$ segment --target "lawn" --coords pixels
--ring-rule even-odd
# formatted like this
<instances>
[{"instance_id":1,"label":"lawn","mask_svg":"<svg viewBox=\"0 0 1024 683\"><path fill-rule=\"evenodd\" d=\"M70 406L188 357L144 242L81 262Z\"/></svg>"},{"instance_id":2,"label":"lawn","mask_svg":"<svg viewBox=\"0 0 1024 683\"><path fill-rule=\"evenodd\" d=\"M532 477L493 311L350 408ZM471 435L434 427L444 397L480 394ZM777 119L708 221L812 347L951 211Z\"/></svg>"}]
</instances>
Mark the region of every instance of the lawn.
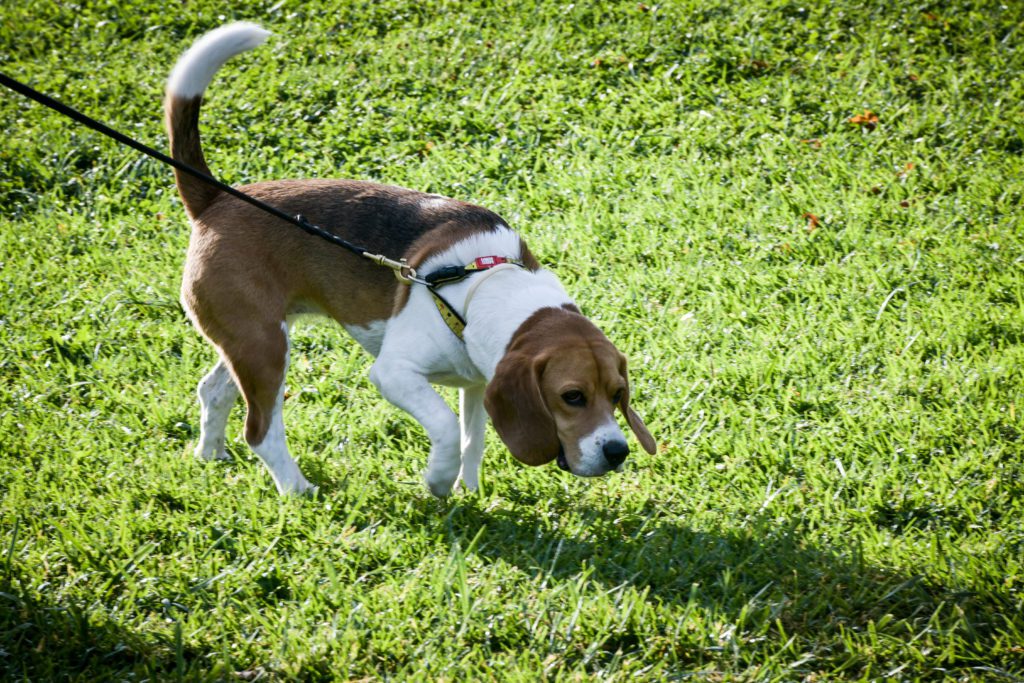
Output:
<instances>
[{"instance_id":1,"label":"lawn","mask_svg":"<svg viewBox=\"0 0 1024 683\"><path fill-rule=\"evenodd\" d=\"M192 457L200 419L194 387L215 358L180 310L177 291L189 230L168 169L5 90L0 102L0 680L710 680L1024 680L1024 62L1024 15L1018 2L836 0L832 3L714 1L591 3L129 1L58 3L6 0L0 10L0 69L162 150L166 147L160 108L164 81L176 57L199 34L231 19L253 19L275 32L266 45L227 64L209 91L201 124L209 166L227 183L310 176L372 179L475 201L502 214L632 362L633 402L660 444L654 457L634 446L626 472L593 481L517 464L489 429L482 491L435 500L420 482L428 441L417 423L382 400L366 378L370 359L337 327L306 323L295 330L285 410L292 450L321 493L314 499L282 499L241 437L242 410L231 417L230 463L203 464Z\"/></svg>"}]
</instances>

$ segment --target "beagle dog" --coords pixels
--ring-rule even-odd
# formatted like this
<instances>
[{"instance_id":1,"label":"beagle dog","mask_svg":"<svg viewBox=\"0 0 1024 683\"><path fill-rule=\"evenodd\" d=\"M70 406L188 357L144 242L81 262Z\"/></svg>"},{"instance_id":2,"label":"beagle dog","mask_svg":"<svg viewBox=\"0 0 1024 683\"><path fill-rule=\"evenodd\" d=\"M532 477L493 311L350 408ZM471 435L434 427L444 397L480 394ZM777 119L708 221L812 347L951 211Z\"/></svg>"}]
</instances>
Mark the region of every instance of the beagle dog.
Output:
<instances>
[{"instance_id":1,"label":"beagle dog","mask_svg":"<svg viewBox=\"0 0 1024 683\"><path fill-rule=\"evenodd\" d=\"M484 446L485 412L513 456L527 465L556 464L577 476L592 477L620 468L629 450L614 413L617 408L646 451L655 453L655 441L631 406L626 358L578 309L553 274L542 268L523 242L496 213L468 203L412 190L353 180L292 180L260 182L242 187L246 193L290 213L304 215L323 229L375 252L405 259L417 272L441 281L454 271L466 276L435 287L400 283L388 270L310 235L176 169L176 183L192 227L181 291L182 304L198 330L216 347L220 359L198 385L202 430L195 452L203 460L226 459L224 426L240 392L246 403L245 439L266 465L280 494L313 490L287 449L282 413L291 321L300 314L323 314L340 323L375 360L369 377L385 398L417 419L432 442L424 478L434 496L447 496L460 478L467 489L476 491ZM257 25L242 22L223 26L201 37L179 60L170 76L164 105L172 157L208 173L197 128L202 96L217 70L232 56L262 44L269 33ZM432 387L432 383L459 387L459 418Z\"/></svg>"}]
</instances>

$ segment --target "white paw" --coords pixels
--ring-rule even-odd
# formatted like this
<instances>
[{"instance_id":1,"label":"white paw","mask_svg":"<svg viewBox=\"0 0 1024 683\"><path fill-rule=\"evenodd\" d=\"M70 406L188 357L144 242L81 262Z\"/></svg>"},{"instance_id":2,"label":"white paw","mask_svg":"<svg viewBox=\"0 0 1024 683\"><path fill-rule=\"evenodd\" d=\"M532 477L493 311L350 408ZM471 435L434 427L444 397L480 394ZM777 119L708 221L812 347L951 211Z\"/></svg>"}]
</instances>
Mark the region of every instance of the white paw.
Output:
<instances>
[{"instance_id":1,"label":"white paw","mask_svg":"<svg viewBox=\"0 0 1024 683\"><path fill-rule=\"evenodd\" d=\"M436 445L432 449L427 461L427 468L423 474L427 487L435 497L445 497L450 495L459 475L461 467L460 454L457 443Z\"/></svg>"},{"instance_id":2,"label":"white paw","mask_svg":"<svg viewBox=\"0 0 1024 683\"><path fill-rule=\"evenodd\" d=\"M477 472L464 472L460 475L462 484L469 492L474 493L478 491L479 487L479 477Z\"/></svg>"},{"instance_id":3,"label":"white paw","mask_svg":"<svg viewBox=\"0 0 1024 683\"><path fill-rule=\"evenodd\" d=\"M424 474L424 479L427 486L430 491L435 497L442 498L446 497L450 495L459 475L457 470L453 473L448 473L444 472L440 473L428 469Z\"/></svg>"},{"instance_id":4,"label":"white paw","mask_svg":"<svg viewBox=\"0 0 1024 683\"><path fill-rule=\"evenodd\" d=\"M232 461L232 456L227 453L223 444L203 448L202 443L193 450L196 458L209 462L220 461Z\"/></svg>"},{"instance_id":5,"label":"white paw","mask_svg":"<svg viewBox=\"0 0 1024 683\"><path fill-rule=\"evenodd\" d=\"M279 494L283 496L308 497L313 497L319 492L319 488L311 483L303 477L293 481L281 482L283 481L276 482Z\"/></svg>"}]
</instances>

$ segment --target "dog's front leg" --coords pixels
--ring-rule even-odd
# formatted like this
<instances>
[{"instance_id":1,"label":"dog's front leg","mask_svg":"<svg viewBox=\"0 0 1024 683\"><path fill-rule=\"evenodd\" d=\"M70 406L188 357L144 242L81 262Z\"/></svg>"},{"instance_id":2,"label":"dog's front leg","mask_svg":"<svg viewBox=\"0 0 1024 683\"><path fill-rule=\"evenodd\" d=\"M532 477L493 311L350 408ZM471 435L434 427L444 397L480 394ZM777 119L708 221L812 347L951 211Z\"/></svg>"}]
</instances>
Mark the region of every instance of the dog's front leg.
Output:
<instances>
[{"instance_id":1,"label":"dog's front leg","mask_svg":"<svg viewBox=\"0 0 1024 683\"><path fill-rule=\"evenodd\" d=\"M484 407L485 384L461 389L459 393L460 401L461 461L460 478L469 491L476 492L479 486L479 468L483 456L486 422L486 413Z\"/></svg>"},{"instance_id":2,"label":"dog's front leg","mask_svg":"<svg viewBox=\"0 0 1024 683\"><path fill-rule=\"evenodd\" d=\"M458 477L460 468L459 425L456 416L430 384L424 375L417 371L413 364L401 361L389 361L382 355L370 370L370 379L388 401L412 415L426 430L431 442L431 448L424 477L429 490L436 496L443 497L450 493Z\"/></svg>"}]
</instances>

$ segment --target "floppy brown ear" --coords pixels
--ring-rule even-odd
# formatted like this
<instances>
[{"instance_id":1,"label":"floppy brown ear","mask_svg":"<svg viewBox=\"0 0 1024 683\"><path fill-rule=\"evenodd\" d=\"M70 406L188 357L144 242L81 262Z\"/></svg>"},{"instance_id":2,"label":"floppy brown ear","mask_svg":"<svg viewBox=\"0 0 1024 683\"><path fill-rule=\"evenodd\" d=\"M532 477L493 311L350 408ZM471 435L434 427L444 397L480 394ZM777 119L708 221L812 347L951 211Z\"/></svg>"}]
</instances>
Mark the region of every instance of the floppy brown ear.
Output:
<instances>
[{"instance_id":1,"label":"floppy brown ear","mask_svg":"<svg viewBox=\"0 0 1024 683\"><path fill-rule=\"evenodd\" d=\"M646 452L652 455L656 454L656 442L637 413L630 407L623 405L623 411L629 426Z\"/></svg>"},{"instance_id":2,"label":"floppy brown ear","mask_svg":"<svg viewBox=\"0 0 1024 683\"><path fill-rule=\"evenodd\" d=\"M619 406L623 413L630 428L645 451L653 456L656 452L656 443L640 416L630 407L630 392L628 376L625 357L622 357L620 372L626 384Z\"/></svg>"},{"instance_id":3,"label":"floppy brown ear","mask_svg":"<svg viewBox=\"0 0 1024 683\"><path fill-rule=\"evenodd\" d=\"M499 436L516 459L528 465L535 466L545 464L556 458L560 447L555 422L542 397L539 381L546 360L540 360L530 355L514 352L507 354L498 364L494 376L485 391L485 407Z\"/></svg>"}]
</instances>

